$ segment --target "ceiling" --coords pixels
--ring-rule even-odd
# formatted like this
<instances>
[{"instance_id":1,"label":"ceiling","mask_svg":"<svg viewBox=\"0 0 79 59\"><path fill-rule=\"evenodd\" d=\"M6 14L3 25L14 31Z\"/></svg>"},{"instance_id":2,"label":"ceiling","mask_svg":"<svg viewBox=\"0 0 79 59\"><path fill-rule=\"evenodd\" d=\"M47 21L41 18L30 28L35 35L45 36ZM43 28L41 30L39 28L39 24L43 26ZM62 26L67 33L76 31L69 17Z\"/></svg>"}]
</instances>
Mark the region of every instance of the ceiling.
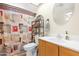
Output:
<instances>
[{"instance_id":1,"label":"ceiling","mask_svg":"<svg viewBox=\"0 0 79 59\"><path fill-rule=\"evenodd\" d=\"M31 3L34 5L38 7L44 3Z\"/></svg>"},{"instance_id":2,"label":"ceiling","mask_svg":"<svg viewBox=\"0 0 79 59\"><path fill-rule=\"evenodd\" d=\"M32 12L36 13L37 10L41 4L42 3L5 3L7 4L18 7L22 8L26 10L28 10Z\"/></svg>"}]
</instances>

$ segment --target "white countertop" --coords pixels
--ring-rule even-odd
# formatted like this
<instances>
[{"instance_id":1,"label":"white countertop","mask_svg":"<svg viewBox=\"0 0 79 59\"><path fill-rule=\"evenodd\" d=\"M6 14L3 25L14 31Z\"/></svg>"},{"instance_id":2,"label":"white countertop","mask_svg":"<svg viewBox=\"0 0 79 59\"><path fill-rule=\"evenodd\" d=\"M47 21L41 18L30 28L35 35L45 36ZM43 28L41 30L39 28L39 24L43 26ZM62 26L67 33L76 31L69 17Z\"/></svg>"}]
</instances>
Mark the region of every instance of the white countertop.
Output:
<instances>
[{"instance_id":1,"label":"white countertop","mask_svg":"<svg viewBox=\"0 0 79 59\"><path fill-rule=\"evenodd\" d=\"M75 51L79 52L79 41L70 40L60 39L59 39L55 37L39 37L39 39L47 41L58 45L61 46L71 49Z\"/></svg>"}]
</instances>

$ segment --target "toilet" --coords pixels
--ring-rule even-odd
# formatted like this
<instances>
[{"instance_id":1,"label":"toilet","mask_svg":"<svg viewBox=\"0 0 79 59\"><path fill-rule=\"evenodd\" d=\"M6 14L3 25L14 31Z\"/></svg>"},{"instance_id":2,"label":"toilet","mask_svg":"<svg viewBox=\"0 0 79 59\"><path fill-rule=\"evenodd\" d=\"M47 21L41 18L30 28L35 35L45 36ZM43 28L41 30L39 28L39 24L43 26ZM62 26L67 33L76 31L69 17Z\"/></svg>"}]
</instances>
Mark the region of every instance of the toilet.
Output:
<instances>
[{"instance_id":1,"label":"toilet","mask_svg":"<svg viewBox=\"0 0 79 59\"><path fill-rule=\"evenodd\" d=\"M37 55L36 48L38 45L38 35L36 35L35 38L35 44L34 42L32 43L25 44L23 47L26 52L26 56L36 56Z\"/></svg>"}]
</instances>

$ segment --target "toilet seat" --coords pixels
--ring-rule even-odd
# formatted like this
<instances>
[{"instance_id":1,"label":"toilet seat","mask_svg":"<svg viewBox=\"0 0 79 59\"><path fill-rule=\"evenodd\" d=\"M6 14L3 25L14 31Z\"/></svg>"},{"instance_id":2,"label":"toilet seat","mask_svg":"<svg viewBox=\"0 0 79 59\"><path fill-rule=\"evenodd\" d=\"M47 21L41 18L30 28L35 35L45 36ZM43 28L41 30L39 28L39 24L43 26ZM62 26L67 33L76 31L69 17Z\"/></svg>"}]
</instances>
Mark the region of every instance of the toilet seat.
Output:
<instances>
[{"instance_id":1,"label":"toilet seat","mask_svg":"<svg viewBox=\"0 0 79 59\"><path fill-rule=\"evenodd\" d=\"M37 45L36 43L30 43L28 44L27 44L23 46L24 50L26 50L26 51L34 49Z\"/></svg>"}]
</instances>

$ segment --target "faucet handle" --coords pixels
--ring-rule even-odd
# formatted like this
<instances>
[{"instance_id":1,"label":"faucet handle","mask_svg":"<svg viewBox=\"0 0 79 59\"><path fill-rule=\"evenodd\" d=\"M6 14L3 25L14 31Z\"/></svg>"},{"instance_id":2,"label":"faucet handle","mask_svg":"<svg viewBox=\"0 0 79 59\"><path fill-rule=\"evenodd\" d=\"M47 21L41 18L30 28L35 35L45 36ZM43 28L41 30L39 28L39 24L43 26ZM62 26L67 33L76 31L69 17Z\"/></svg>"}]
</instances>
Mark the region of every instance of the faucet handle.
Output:
<instances>
[{"instance_id":1,"label":"faucet handle","mask_svg":"<svg viewBox=\"0 0 79 59\"><path fill-rule=\"evenodd\" d=\"M69 40L69 38L68 31L65 31L66 34L65 39L68 40Z\"/></svg>"}]
</instances>

